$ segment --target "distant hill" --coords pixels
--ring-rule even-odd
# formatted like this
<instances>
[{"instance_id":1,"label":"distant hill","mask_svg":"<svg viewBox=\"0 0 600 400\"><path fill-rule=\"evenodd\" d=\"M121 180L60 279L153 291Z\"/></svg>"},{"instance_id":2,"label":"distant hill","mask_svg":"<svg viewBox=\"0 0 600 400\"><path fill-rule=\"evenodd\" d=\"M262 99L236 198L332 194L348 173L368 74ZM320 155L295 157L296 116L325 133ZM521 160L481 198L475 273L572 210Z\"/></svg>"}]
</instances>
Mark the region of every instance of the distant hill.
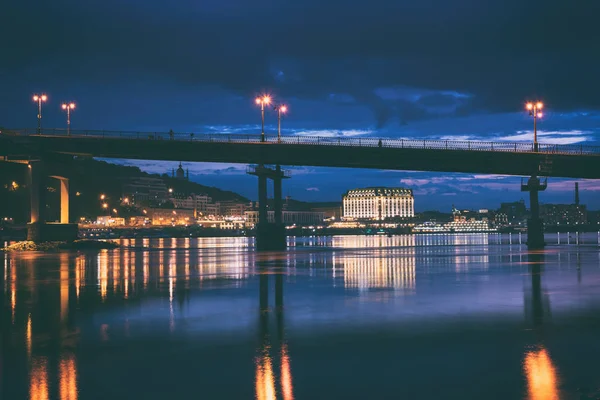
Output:
<instances>
[{"instance_id":1,"label":"distant hill","mask_svg":"<svg viewBox=\"0 0 600 400\"><path fill-rule=\"evenodd\" d=\"M121 210L120 200L123 183L133 178L140 177L154 177L162 179L167 187L173 188L175 192L183 194L195 193L208 195L215 201L224 201L249 202L250 200L236 193L192 182L178 180L165 175L149 174L136 167L119 165L93 159L80 157L74 159L67 165L62 174L70 180L71 205L70 209L72 221L81 217L92 218L107 212L101 206L100 195L104 194L110 209L116 208L120 216L128 210ZM27 169L23 164L0 163L0 218L9 217L14 218L15 223L23 223L29 220L29 190L27 186ZM58 180L48 178L47 185L47 221L59 220L59 209L60 193Z\"/></svg>"}]
</instances>

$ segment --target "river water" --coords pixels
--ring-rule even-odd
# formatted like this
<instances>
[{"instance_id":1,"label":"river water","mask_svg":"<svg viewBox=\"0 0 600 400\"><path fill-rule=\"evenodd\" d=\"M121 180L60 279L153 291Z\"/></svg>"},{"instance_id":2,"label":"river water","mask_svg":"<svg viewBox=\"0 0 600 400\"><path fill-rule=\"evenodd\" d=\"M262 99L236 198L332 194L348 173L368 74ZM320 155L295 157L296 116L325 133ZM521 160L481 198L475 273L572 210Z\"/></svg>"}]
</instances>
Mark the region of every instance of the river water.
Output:
<instances>
[{"instance_id":1,"label":"river water","mask_svg":"<svg viewBox=\"0 0 600 400\"><path fill-rule=\"evenodd\" d=\"M529 252L515 237L481 234L448 235L315 237L290 239L288 252L254 253L251 238L148 239L122 240L122 249L96 252L3 253L1 378L2 399L453 399L600 399L600 250L595 233L568 238L571 244L553 244L542 252ZM558 243L556 234L547 241Z\"/></svg>"}]
</instances>

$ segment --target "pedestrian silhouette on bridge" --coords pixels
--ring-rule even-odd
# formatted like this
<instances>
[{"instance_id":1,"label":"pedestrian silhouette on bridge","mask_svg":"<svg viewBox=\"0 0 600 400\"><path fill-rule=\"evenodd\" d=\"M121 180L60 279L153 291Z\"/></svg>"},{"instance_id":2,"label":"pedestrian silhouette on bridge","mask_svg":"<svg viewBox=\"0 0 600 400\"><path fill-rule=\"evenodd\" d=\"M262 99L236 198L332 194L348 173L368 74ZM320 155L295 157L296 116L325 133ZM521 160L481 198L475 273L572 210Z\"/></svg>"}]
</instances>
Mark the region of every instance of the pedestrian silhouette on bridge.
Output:
<instances>
[{"instance_id":1,"label":"pedestrian silhouette on bridge","mask_svg":"<svg viewBox=\"0 0 600 400\"><path fill-rule=\"evenodd\" d=\"M173 140L174 138L174 133L172 129L169 131L170 140Z\"/></svg>"},{"instance_id":2,"label":"pedestrian silhouette on bridge","mask_svg":"<svg viewBox=\"0 0 600 400\"><path fill-rule=\"evenodd\" d=\"M380 138L378 142L378 147L380 147L381 149L382 145L382 141Z\"/></svg>"}]
</instances>

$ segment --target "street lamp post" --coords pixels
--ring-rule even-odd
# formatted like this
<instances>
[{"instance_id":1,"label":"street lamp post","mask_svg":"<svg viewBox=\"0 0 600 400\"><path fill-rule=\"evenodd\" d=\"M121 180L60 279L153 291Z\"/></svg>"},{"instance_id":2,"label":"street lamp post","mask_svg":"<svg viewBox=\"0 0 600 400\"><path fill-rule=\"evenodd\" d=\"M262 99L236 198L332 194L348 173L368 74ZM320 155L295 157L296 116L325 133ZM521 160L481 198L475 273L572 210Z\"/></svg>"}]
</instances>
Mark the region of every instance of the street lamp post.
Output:
<instances>
[{"instance_id":1,"label":"street lamp post","mask_svg":"<svg viewBox=\"0 0 600 400\"><path fill-rule=\"evenodd\" d=\"M61 107L62 107L63 110L66 110L67 114L67 135L70 136L70 113L75 107L75 103L73 102L69 102L71 103L63 103Z\"/></svg>"},{"instance_id":2,"label":"street lamp post","mask_svg":"<svg viewBox=\"0 0 600 400\"><path fill-rule=\"evenodd\" d=\"M261 136L261 142L265 141L264 123L265 115L265 105L269 105L271 103L271 99L269 95L264 95L264 96L256 98L255 103L256 101L256 104L261 106L261 119L262 123Z\"/></svg>"},{"instance_id":3,"label":"street lamp post","mask_svg":"<svg viewBox=\"0 0 600 400\"><path fill-rule=\"evenodd\" d=\"M538 152L537 129L537 118L541 118L543 115L541 111L543 107L543 103L538 101L534 103L530 102L526 104L526 108L529 112L529 115L533 117L534 123L534 152Z\"/></svg>"},{"instance_id":4,"label":"street lamp post","mask_svg":"<svg viewBox=\"0 0 600 400\"><path fill-rule=\"evenodd\" d=\"M277 110L278 114L278 143L282 142L281 141L281 120L282 112L284 115L287 111L287 106L285 105L279 105L274 108Z\"/></svg>"},{"instance_id":5,"label":"street lamp post","mask_svg":"<svg viewBox=\"0 0 600 400\"><path fill-rule=\"evenodd\" d=\"M41 128L42 108L42 102L46 102L47 100L47 96L48 95L44 94L39 95L34 93L33 100L38 103L38 113L37 117L38 119L38 123L37 134L40 135L41 133Z\"/></svg>"}]
</instances>

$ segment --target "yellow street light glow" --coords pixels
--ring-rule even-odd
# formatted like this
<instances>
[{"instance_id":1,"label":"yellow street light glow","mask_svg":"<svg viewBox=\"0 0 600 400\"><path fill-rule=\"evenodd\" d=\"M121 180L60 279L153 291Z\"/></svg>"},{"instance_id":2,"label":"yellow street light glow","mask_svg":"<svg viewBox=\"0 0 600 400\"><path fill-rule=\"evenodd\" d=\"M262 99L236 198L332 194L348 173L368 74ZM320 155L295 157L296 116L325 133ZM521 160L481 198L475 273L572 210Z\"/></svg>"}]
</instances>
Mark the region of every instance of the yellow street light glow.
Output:
<instances>
[{"instance_id":1,"label":"yellow street light glow","mask_svg":"<svg viewBox=\"0 0 600 400\"><path fill-rule=\"evenodd\" d=\"M527 103L526 107L528 111L529 110L532 110L533 108L533 104L531 103Z\"/></svg>"},{"instance_id":2,"label":"yellow street light glow","mask_svg":"<svg viewBox=\"0 0 600 400\"><path fill-rule=\"evenodd\" d=\"M105 199L105 195L103 194L101 194L100 197L101 200L104 200Z\"/></svg>"},{"instance_id":3,"label":"yellow street light glow","mask_svg":"<svg viewBox=\"0 0 600 400\"><path fill-rule=\"evenodd\" d=\"M34 95L33 98L34 101L38 101L39 100L39 96L38 95Z\"/></svg>"},{"instance_id":4,"label":"yellow street light glow","mask_svg":"<svg viewBox=\"0 0 600 400\"><path fill-rule=\"evenodd\" d=\"M286 113L287 111L287 106L283 105L280 107L280 111L283 113Z\"/></svg>"},{"instance_id":5,"label":"yellow street light glow","mask_svg":"<svg viewBox=\"0 0 600 400\"><path fill-rule=\"evenodd\" d=\"M112 212L113 211L115 213L119 212L117 210L113 208Z\"/></svg>"},{"instance_id":6,"label":"yellow street light glow","mask_svg":"<svg viewBox=\"0 0 600 400\"><path fill-rule=\"evenodd\" d=\"M262 100L260 98L256 98L255 101L257 105L261 104Z\"/></svg>"},{"instance_id":7,"label":"yellow street light glow","mask_svg":"<svg viewBox=\"0 0 600 400\"><path fill-rule=\"evenodd\" d=\"M539 117L540 119L543 115L543 113L539 112L537 114L538 119Z\"/></svg>"},{"instance_id":8,"label":"yellow street light glow","mask_svg":"<svg viewBox=\"0 0 600 400\"><path fill-rule=\"evenodd\" d=\"M69 106L72 110L73 109L75 108L75 103L70 103Z\"/></svg>"},{"instance_id":9,"label":"yellow street light glow","mask_svg":"<svg viewBox=\"0 0 600 400\"><path fill-rule=\"evenodd\" d=\"M67 108L67 104L65 104L63 103L61 107L62 107L63 110L66 110Z\"/></svg>"},{"instance_id":10,"label":"yellow street light glow","mask_svg":"<svg viewBox=\"0 0 600 400\"><path fill-rule=\"evenodd\" d=\"M541 110L543 108L543 104L542 102L538 102L536 105L537 109Z\"/></svg>"},{"instance_id":11,"label":"yellow street light glow","mask_svg":"<svg viewBox=\"0 0 600 400\"><path fill-rule=\"evenodd\" d=\"M107 207L108 209L108 204L107 203L103 203L102 206L102 208L106 209Z\"/></svg>"},{"instance_id":12,"label":"yellow street light glow","mask_svg":"<svg viewBox=\"0 0 600 400\"><path fill-rule=\"evenodd\" d=\"M41 100L45 102L47 100L47 96L44 94L41 96Z\"/></svg>"},{"instance_id":13,"label":"yellow street light glow","mask_svg":"<svg viewBox=\"0 0 600 400\"><path fill-rule=\"evenodd\" d=\"M263 98L263 102L267 105L269 105L271 103L271 99L270 96L266 95Z\"/></svg>"}]
</instances>

